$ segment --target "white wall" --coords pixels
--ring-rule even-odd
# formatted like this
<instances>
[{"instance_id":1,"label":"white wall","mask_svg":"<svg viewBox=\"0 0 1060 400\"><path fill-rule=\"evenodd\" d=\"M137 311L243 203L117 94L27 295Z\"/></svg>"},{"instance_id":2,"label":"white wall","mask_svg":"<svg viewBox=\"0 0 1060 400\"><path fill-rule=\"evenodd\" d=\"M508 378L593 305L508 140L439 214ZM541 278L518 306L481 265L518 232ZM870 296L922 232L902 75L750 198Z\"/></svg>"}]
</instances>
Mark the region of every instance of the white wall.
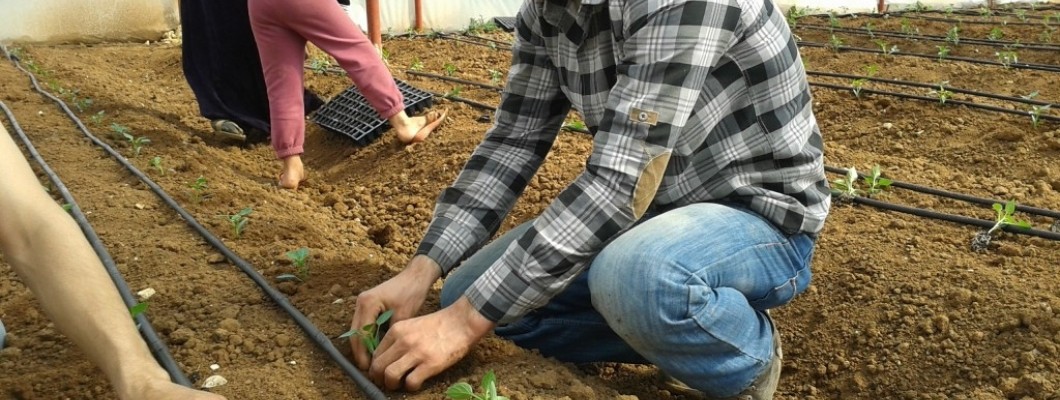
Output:
<instances>
[{"instance_id":1,"label":"white wall","mask_svg":"<svg viewBox=\"0 0 1060 400\"><path fill-rule=\"evenodd\" d=\"M0 0L0 40L57 40L80 39L98 40L117 39L156 39L162 32L175 28L178 23L176 0ZM466 29L471 18L491 19L496 16L514 16L524 0L423 0L424 24L427 29L450 31ZM414 0L380 0L382 27L383 33L403 33L414 24ZM838 13L857 13L876 12L877 0L776 0L785 11L794 4L819 12L833 10ZM986 0L920 0L936 9L952 4L956 7L978 7ZM916 3L917 0L885 0L892 10L904 8ZM1015 2L1020 0L998 0L997 3Z\"/></svg>"},{"instance_id":2,"label":"white wall","mask_svg":"<svg viewBox=\"0 0 1060 400\"><path fill-rule=\"evenodd\" d=\"M175 0L0 0L0 40L23 40L38 41L83 39L88 40L157 38L161 32L171 29L178 22Z\"/></svg>"}]
</instances>

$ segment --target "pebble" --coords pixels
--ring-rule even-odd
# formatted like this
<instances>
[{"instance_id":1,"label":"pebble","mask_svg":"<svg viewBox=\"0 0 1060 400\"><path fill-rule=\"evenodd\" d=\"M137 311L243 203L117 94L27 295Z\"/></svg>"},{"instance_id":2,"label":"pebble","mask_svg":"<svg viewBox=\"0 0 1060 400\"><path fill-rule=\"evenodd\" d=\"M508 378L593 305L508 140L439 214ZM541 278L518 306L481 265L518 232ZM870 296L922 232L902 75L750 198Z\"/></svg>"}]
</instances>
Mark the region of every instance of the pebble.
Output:
<instances>
[{"instance_id":1,"label":"pebble","mask_svg":"<svg viewBox=\"0 0 1060 400\"><path fill-rule=\"evenodd\" d=\"M138 297L139 297L140 301L145 301L149 299L151 297L156 294L156 293L155 289L151 288L146 288L136 293Z\"/></svg>"},{"instance_id":2,"label":"pebble","mask_svg":"<svg viewBox=\"0 0 1060 400\"><path fill-rule=\"evenodd\" d=\"M207 389L222 386L228 383L227 379L220 375L213 375L207 378L206 378L201 387Z\"/></svg>"},{"instance_id":3,"label":"pebble","mask_svg":"<svg viewBox=\"0 0 1060 400\"><path fill-rule=\"evenodd\" d=\"M225 260L224 256L223 256L219 254L213 254L207 257L207 262L211 264L215 264L224 262Z\"/></svg>"},{"instance_id":4,"label":"pebble","mask_svg":"<svg viewBox=\"0 0 1060 400\"><path fill-rule=\"evenodd\" d=\"M884 129L888 129L888 130L893 128L893 124L888 122L888 123L881 124Z\"/></svg>"},{"instance_id":5,"label":"pebble","mask_svg":"<svg viewBox=\"0 0 1060 400\"><path fill-rule=\"evenodd\" d=\"M217 364L211 364L209 367L211 371L216 371L220 369L220 366Z\"/></svg>"}]
</instances>

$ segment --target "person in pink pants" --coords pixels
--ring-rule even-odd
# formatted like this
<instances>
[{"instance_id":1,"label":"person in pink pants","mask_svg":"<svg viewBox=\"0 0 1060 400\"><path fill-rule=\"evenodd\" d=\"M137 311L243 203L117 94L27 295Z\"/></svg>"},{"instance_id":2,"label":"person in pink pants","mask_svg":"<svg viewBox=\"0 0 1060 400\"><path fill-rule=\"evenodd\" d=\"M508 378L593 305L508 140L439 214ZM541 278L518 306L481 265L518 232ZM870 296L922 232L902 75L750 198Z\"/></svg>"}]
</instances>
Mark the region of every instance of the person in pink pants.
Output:
<instances>
[{"instance_id":1,"label":"person in pink pants","mask_svg":"<svg viewBox=\"0 0 1060 400\"><path fill-rule=\"evenodd\" d=\"M304 76L303 67L307 40L333 57L348 74L374 109L391 124L401 142L408 144L422 141L445 119L445 113L432 112L424 116L410 117L404 111L403 97L375 47L345 13L335 0L249 0L249 13L254 37L258 47L268 93L272 128L271 141L277 156L283 163L278 185L284 188L295 189L306 178L301 158L305 134L304 107L302 94Z\"/></svg>"}]
</instances>

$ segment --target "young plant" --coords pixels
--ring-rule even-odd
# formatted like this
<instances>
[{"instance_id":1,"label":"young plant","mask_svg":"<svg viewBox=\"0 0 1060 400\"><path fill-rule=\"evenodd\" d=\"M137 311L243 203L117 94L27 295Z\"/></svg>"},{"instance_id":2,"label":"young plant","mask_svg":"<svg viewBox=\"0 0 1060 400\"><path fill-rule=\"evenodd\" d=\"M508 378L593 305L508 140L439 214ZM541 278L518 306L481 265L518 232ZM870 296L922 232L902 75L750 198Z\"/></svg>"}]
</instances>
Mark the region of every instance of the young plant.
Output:
<instances>
[{"instance_id":1,"label":"young plant","mask_svg":"<svg viewBox=\"0 0 1060 400\"><path fill-rule=\"evenodd\" d=\"M456 66L451 63L447 63L443 65L443 69L446 75L449 76L453 76L458 70Z\"/></svg>"},{"instance_id":2,"label":"young plant","mask_svg":"<svg viewBox=\"0 0 1060 400\"><path fill-rule=\"evenodd\" d=\"M1018 54L1011 46L1006 45L1002 51L995 52L995 56L997 57L999 62L1006 69L1011 67L1011 65L1018 62Z\"/></svg>"},{"instance_id":3,"label":"young plant","mask_svg":"<svg viewBox=\"0 0 1060 400\"><path fill-rule=\"evenodd\" d=\"M424 69L424 63L417 57L415 57L413 62L410 66L409 69L413 71L419 71Z\"/></svg>"},{"instance_id":4,"label":"young plant","mask_svg":"<svg viewBox=\"0 0 1060 400\"><path fill-rule=\"evenodd\" d=\"M990 8L983 6L978 9L979 15L984 18L992 16L993 14L992 10Z\"/></svg>"},{"instance_id":5,"label":"young plant","mask_svg":"<svg viewBox=\"0 0 1060 400\"><path fill-rule=\"evenodd\" d=\"M163 166L162 165L162 157L160 156L154 156L150 161L150 165L158 171L160 175L165 175L165 171Z\"/></svg>"},{"instance_id":6,"label":"young plant","mask_svg":"<svg viewBox=\"0 0 1060 400\"><path fill-rule=\"evenodd\" d=\"M942 61L948 56L950 52L950 48L947 46L936 46L938 50L938 61Z\"/></svg>"},{"instance_id":7,"label":"young plant","mask_svg":"<svg viewBox=\"0 0 1060 400\"><path fill-rule=\"evenodd\" d=\"M941 81L937 90L931 92L936 95L939 101L940 105L945 105L946 101L952 97L953 93L945 88L948 85L948 81Z\"/></svg>"},{"instance_id":8,"label":"young plant","mask_svg":"<svg viewBox=\"0 0 1060 400\"><path fill-rule=\"evenodd\" d=\"M133 151L133 156L137 158L140 154L143 146L144 145L151 142L151 140L145 136L141 136L137 137L129 133L123 133L124 138L130 145Z\"/></svg>"},{"instance_id":9,"label":"young plant","mask_svg":"<svg viewBox=\"0 0 1060 400\"><path fill-rule=\"evenodd\" d=\"M564 125L563 128L573 131L583 132L587 130L587 128L584 122L579 120L574 120Z\"/></svg>"},{"instance_id":10,"label":"young plant","mask_svg":"<svg viewBox=\"0 0 1060 400\"><path fill-rule=\"evenodd\" d=\"M828 15L830 31L833 29L842 27L835 13L833 12L829 12Z\"/></svg>"},{"instance_id":11,"label":"young plant","mask_svg":"<svg viewBox=\"0 0 1060 400\"><path fill-rule=\"evenodd\" d=\"M115 138L120 140L125 138L129 131L129 128L123 125L119 124L115 122L110 125L110 129L114 134Z\"/></svg>"},{"instance_id":12,"label":"young plant","mask_svg":"<svg viewBox=\"0 0 1060 400\"><path fill-rule=\"evenodd\" d=\"M834 34L833 33L830 37L829 44L829 48L831 48L834 52L838 52L843 46L844 42L838 37Z\"/></svg>"},{"instance_id":13,"label":"young plant","mask_svg":"<svg viewBox=\"0 0 1060 400\"><path fill-rule=\"evenodd\" d=\"M797 25L798 20L807 15L808 10L807 8L801 9L796 6L797 5L792 5L788 10L786 14L786 19L789 26L793 31Z\"/></svg>"},{"instance_id":14,"label":"young plant","mask_svg":"<svg viewBox=\"0 0 1060 400\"><path fill-rule=\"evenodd\" d=\"M237 213L229 215L220 215L228 221L235 237L240 237L246 225L249 221L248 217L253 211L252 207L246 207Z\"/></svg>"},{"instance_id":15,"label":"young plant","mask_svg":"<svg viewBox=\"0 0 1060 400\"><path fill-rule=\"evenodd\" d=\"M987 35L986 39L993 41L998 41L1002 40L1005 36L1003 30L999 27L993 27Z\"/></svg>"},{"instance_id":16,"label":"young plant","mask_svg":"<svg viewBox=\"0 0 1060 400\"><path fill-rule=\"evenodd\" d=\"M988 230L978 232L972 241L971 247L975 251L981 252L986 251L993 237L994 232L1007 226L1011 226L1023 229L1029 229L1031 226L1029 221L1017 219L1013 216L1016 210L1017 203L1013 200L1009 200L1003 205L999 203L994 203L992 207L996 213L995 224Z\"/></svg>"},{"instance_id":17,"label":"young plant","mask_svg":"<svg viewBox=\"0 0 1060 400\"><path fill-rule=\"evenodd\" d=\"M955 46L959 45L960 39L960 29L958 26L954 26L947 31L946 37L946 41L953 44Z\"/></svg>"},{"instance_id":18,"label":"young plant","mask_svg":"<svg viewBox=\"0 0 1060 400\"><path fill-rule=\"evenodd\" d=\"M347 338L355 335L359 337L362 343L366 348L370 354L374 354L385 332L385 325L393 315L393 310L387 310L378 316L374 322L366 325L358 329L352 329L338 336L339 339L343 338Z\"/></svg>"},{"instance_id":19,"label":"young plant","mask_svg":"<svg viewBox=\"0 0 1060 400\"><path fill-rule=\"evenodd\" d=\"M874 25L870 22L866 22L863 28L870 37L871 38L875 38L874 29Z\"/></svg>"},{"instance_id":20,"label":"young plant","mask_svg":"<svg viewBox=\"0 0 1060 400\"><path fill-rule=\"evenodd\" d=\"M325 74L328 70L332 66L330 61L326 57L320 56L315 56L310 59L309 65L309 69L316 74Z\"/></svg>"},{"instance_id":21,"label":"young plant","mask_svg":"<svg viewBox=\"0 0 1060 400\"><path fill-rule=\"evenodd\" d=\"M491 84L496 85L498 85L503 76L503 74L498 70L493 69L489 69L488 72L490 76L490 80Z\"/></svg>"},{"instance_id":22,"label":"young plant","mask_svg":"<svg viewBox=\"0 0 1060 400\"><path fill-rule=\"evenodd\" d=\"M863 182L867 188L865 191L866 196L869 197L879 194L890 188L892 180L882 177L882 172L879 165L874 165L869 174L862 177Z\"/></svg>"},{"instance_id":23,"label":"young plant","mask_svg":"<svg viewBox=\"0 0 1060 400\"><path fill-rule=\"evenodd\" d=\"M476 394L473 387L469 383L463 382L459 382L452 385L447 389L446 394L447 398L453 400L508 400L506 396L497 395L496 378L494 373L491 369L484 376L481 383L481 387L482 393Z\"/></svg>"},{"instance_id":24,"label":"young plant","mask_svg":"<svg viewBox=\"0 0 1060 400\"><path fill-rule=\"evenodd\" d=\"M858 187L858 174L855 168L851 167L847 171L846 177L837 179L832 182L833 186L831 190L833 194L837 196L840 202L849 202L863 194L865 192Z\"/></svg>"},{"instance_id":25,"label":"young plant","mask_svg":"<svg viewBox=\"0 0 1060 400\"><path fill-rule=\"evenodd\" d=\"M98 126L102 124L105 118L105 110L101 110L96 113L90 116L90 120L94 125Z\"/></svg>"},{"instance_id":26,"label":"young plant","mask_svg":"<svg viewBox=\"0 0 1060 400\"><path fill-rule=\"evenodd\" d=\"M879 39L875 39L871 40L880 48L882 54L886 55L889 54L888 48L889 48L888 44L885 40Z\"/></svg>"},{"instance_id":27,"label":"young plant","mask_svg":"<svg viewBox=\"0 0 1060 400\"><path fill-rule=\"evenodd\" d=\"M1027 22L1028 18L1026 12L1028 11L1025 9L1016 9L1015 12L1017 19L1018 19L1022 22Z\"/></svg>"},{"instance_id":28,"label":"young plant","mask_svg":"<svg viewBox=\"0 0 1060 400\"><path fill-rule=\"evenodd\" d=\"M201 201L205 199L206 195L205 191L208 189L208 183L206 178L200 175L196 180L192 182L188 185L191 189L190 196L192 202L196 204L200 203Z\"/></svg>"},{"instance_id":29,"label":"young plant","mask_svg":"<svg viewBox=\"0 0 1060 400\"><path fill-rule=\"evenodd\" d=\"M495 32L498 28L492 20L487 20L483 18L471 18L469 24L467 31L468 34L489 33Z\"/></svg>"},{"instance_id":30,"label":"young plant","mask_svg":"<svg viewBox=\"0 0 1060 400\"><path fill-rule=\"evenodd\" d=\"M284 274L277 276L277 280L284 281L296 280L304 282L309 277L310 269L308 262L309 260L309 249L302 247L295 250L289 251L285 255L296 269L296 274Z\"/></svg>"},{"instance_id":31,"label":"young plant","mask_svg":"<svg viewBox=\"0 0 1060 400\"><path fill-rule=\"evenodd\" d=\"M1041 116L1043 112L1048 112L1051 106L1049 103L1045 105L1032 105L1030 111L1028 112L1031 118L1033 128L1037 130L1040 125L1041 121ZM1030 100L1037 96L1038 92L1036 91L1026 96L1020 96L1025 99Z\"/></svg>"},{"instance_id":32,"label":"young plant","mask_svg":"<svg viewBox=\"0 0 1060 400\"><path fill-rule=\"evenodd\" d=\"M907 18L903 17L900 21L900 29L901 33L907 37L911 37L915 36L919 34L919 30L914 26L911 23Z\"/></svg>"},{"instance_id":33,"label":"young plant","mask_svg":"<svg viewBox=\"0 0 1060 400\"><path fill-rule=\"evenodd\" d=\"M445 94L445 97L450 98L459 97L462 92L462 86L458 85L453 87L450 91Z\"/></svg>"},{"instance_id":34,"label":"young plant","mask_svg":"<svg viewBox=\"0 0 1060 400\"><path fill-rule=\"evenodd\" d=\"M1053 43L1053 35L1057 29L1049 26L1045 26L1042 32L1039 33L1038 37L1038 41L1044 43Z\"/></svg>"}]
</instances>

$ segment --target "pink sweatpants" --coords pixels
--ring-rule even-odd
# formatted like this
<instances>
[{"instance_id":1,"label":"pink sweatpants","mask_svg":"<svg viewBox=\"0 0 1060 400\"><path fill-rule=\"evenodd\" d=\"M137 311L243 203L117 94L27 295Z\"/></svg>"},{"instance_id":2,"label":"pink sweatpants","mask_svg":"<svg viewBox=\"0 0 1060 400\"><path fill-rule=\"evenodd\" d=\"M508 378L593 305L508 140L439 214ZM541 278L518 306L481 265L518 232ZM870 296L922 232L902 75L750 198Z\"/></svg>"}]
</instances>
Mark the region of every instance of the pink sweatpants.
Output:
<instances>
[{"instance_id":1,"label":"pink sweatpants","mask_svg":"<svg viewBox=\"0 0 1060 400\"><path fill-rule=\"evenodd\" d=\"M371 105L384 120L403 110L403 98L393 79L374 46L334 0L249 0L249 13L253 32L260 56L270 104L271 141L277 157L282 158L303 153L305 130L303 95L305 48L307 40L331 55L348 74Z\"/></svg>"}]
</instances>

